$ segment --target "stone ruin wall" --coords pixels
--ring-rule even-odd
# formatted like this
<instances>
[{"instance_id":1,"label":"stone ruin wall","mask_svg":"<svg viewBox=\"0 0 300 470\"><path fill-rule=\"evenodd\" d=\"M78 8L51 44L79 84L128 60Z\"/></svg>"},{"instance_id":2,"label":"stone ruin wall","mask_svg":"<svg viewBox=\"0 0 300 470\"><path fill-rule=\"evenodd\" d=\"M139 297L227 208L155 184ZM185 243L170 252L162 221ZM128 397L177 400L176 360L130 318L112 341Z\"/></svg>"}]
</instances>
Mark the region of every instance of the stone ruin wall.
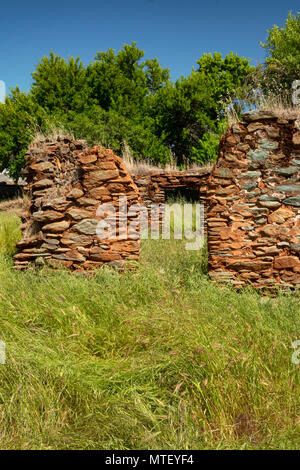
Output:
<instances>
[{"instance_id":1,"label":"stone ruin wall","mask_svg":"<svg viewBox=\"0 0 300 470\"><path fill-rule=\"evenodd\" d=\"M199 204L203 204L205 213L207 185L207 181L210 174L211 168L198 168L200 169L181 171L167 171L163 170L153 171L148 174L133 176L134 181L138 188L142 200L148 210L149 224L157 219L161 221L163 214L162 206L158 206L156 211L152 209L152 214L151 211L151 206L155 204L158 205L164 205L167 201L166 192L174 190L190 190L197 193L197 201ZM207 229L205 221L204 224L204 228L205 234Z\"/></svg>"},{"instance_id":2,"label":"stone ruin wall","mask_svg":"<svg viewBox=\"0 0 300 470\"><path fill-rule=\"evenodd\" d=\"M218 160L212 171L208 184L208 208L207 212L209 263L210 276L217 280L226 280L238 288L250 282L257 288L285 286L292 288L300 285L300 119L284 120L270 113L251 112L245 114L242 122L232 125L221 139Z\"/></svg>"},{"instance_id":3,"label":"stone ruin wall","mask_svg":"<svg viewBox=\"0 0 300 470\"><path fill-rule=\"evenodd\" d=\"M152 171L151 173L144 175L132 176L138 188L142 199L146 206L151 206L152 203L163 204L166 202L166 190L186 189L195 190L198 192L198 202L205 204L206 198L207 182L211 169L209 168L202 168L197 170L177 171Z\"/></svg>"},{"instance_id":4,"label":"stone ruin wall","mask_svg":"<svg viewBox=\"0 0 300 470\"><path fill-rule=\"evenodd\" d=\"M26 155L26 168L24 174L27 181L25 191L29 196L29 204L23 219L23 239L17 244L18 252L15 256L15 268L24 269L32 263L66 267L73 269L88 269L106 262L115 265L120 265L124 259L138 260L140 244L139 240L98 240L95 231L100 218L96 216L96 211L100 204L113 202L117 208L119 196L128 196L129 205L142 202L149 209L149 222L155 222L155 218L161 219L162 215L160 204L166 203L166 190L184 189L196 191L199 202L205 204L207 179L211 170L207 168L185 171L154 171L146 175L130 176L121 159L110 150L99 147L88 148L85 141L78 141L64 136L54 141L45 140L32 145ZM150 210L152 204L156 204L159 209L151 221ZM139 215L128 217L130 222Z\"/></svg>"},{"instance_id":5,"label":"stone ruin wall","mask_svg":"<svg viewBox=\"0 0 300 470\"><path fill-rule=\"evenodd\" d=\"M121 160L112 151L99 146L88 148L84 141L76 141L65 136L54 141L46 139L31 146L26 155L26 167L25 174L27 181L26 191L31 199L23 219L23 239L17 244L18 252L15 256L15 268L24 269L32 262L54 266L60 265L76 270L88 270L105 263L120 266L127 260L135 260L139 258L140 241L127 233L128 223L134 223L136 214L129 214L126 227L121 220L114 239L99 239L96 233L96 227L102 218L96 215L97 208L104 203L112 203L118 215L119 203L119 196L127 196L128 207L140 202L137 188Z\"/></svg>"},{"instance_id":6,"label":"stone ruin wall","mask_svg":"<svg viewBox=\"0 0 300 470\"><path fill-rule=\"evenodd\" d=\"M130 176L121 159L108 150L101 147L87 148L86 143L65 137L52 141L46 140L31 146L26 156L26 190L30 197L28 209L23 219L23 239L17 244L18 252L15 258L15 268L24 269L32 262L47 263L53 266L60 265L73 269L89 269L103 264L122 265L126 259L135 260L139 258L140 240L124 237L124 226L119 228L118 235L114 240L100 240L96 235L96 227L100 219L95 213L100 204L112 202L117 211L120 196L127 196L130 205L143 202L149 210L153 203L165 204L167 190L184 188L199 191L199 202L206 206L208 231L209 271L211 278L220 281L228 281L237 288L249 283L258 288L285 286L293 288L300 285L300 120L283 120L271 113L246 113L242 122L232 125L221 139L218 161L212 170L206 168L188 171L155 171L146 175ZM137 217L135 213L129 216L129 223Z\"/></svg>"}]
</instances>

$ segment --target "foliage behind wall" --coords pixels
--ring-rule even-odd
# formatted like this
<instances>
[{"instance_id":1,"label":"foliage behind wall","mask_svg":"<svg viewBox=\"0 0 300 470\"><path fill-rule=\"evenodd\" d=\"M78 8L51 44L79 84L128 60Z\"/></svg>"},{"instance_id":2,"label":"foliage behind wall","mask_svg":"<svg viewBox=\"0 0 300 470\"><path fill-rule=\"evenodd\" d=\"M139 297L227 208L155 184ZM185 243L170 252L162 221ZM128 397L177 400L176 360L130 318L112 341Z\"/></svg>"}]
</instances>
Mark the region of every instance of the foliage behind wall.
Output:
<instances>
[{"instance_id":1,"label":"foliage behind wall","mask_svg":"<svg viewBox=\"0 0 300 470\"><path fill-rule=\"evenodd\" d=\"M274 26L268 33L266 43L260 43L267 51L266 63L256 68L251 66L249 60L231 53L223 57L218 53L202 55L189 75L172 82L168 68L162 68L157 59L144 60L144 51L139 48L136 43L126 44L117 52L112 49L97 52L94 61L85 67L80 59L71 57L67 60L51 52L49 56L41 59L32 74L33 82L29 94L22 93L18 88L11 90L5 104L0 104L0 171L6 168L15 179L19 177L24 164L24 154L29 143L37 132L47 134L57 127L73 134L77 138L86 138L90 144L99 143L121 154L124 144L136 159L146 159L162 164L175 161L179 167L194 161L202 164L216 159L219 138L227 124L225 110L231 101L243 95L243 91L258 88L265 94L289 90L293 80L300 77L299 55L300 47L300 13L294 16L290 12L284 27Z\"/></svg>"}]
</instances>

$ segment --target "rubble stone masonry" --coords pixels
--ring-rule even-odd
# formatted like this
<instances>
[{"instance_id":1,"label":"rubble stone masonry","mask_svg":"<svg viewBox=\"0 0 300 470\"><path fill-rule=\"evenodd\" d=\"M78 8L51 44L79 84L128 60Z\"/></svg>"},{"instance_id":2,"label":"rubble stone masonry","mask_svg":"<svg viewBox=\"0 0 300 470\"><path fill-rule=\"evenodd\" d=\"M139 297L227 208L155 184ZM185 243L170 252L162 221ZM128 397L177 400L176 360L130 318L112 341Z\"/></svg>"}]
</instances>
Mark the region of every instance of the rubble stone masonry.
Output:
<instances>
[{"instance_id":1,"label":"rubble stone masonry","mask_svg":"<svg viewBox=\"0 0 300 470\"><path fill-rule=\"evenodd\" d=\"M257 288L300 287L300 119L283 119L272 113L256 111L244 114L243 121L232 125L221 139L218 159L214 167L181 172L155 171L145 175L131 177L120 158L111 151L99 146L88 148L84 141L78 141L65 136L52 141L45 139L32 145L26 155L26 172L27 185L25 189L29 195L29 204L23 218L23 239L17 244L18 252L15 256L15 268L24 269L31 263L63 266L75 270L88 270L106 263L122 266L125 260L135 260L139 258L140 242L138 233L134 235L132 227L138 227L138 213L131 206L142 202L150 209L152 204L165 204L168 191L182 189L193 192L193 198L206 206L206 222L208 229L209 272L212 279L219 281L226 281L239 288L249 283ZM100 215L97 209L105 203L111 204L119 219L116 236L100 239L95 229L107 212ZM128 205L125 221L119 210L120 197L125 197Z\"/></svg>"},{"instance_id":2,"label":"rubble stone masonry","mask_svg":"<svg viewBox=\"0 0 300 470\"><path fill-rule=\"evenodd\" d=\"M173 171L175 170L161 170L153 171L148 174L133 176L134 181L138 187L141 198L148 210L149 225L157 220L162 221L164 210L164 204L168 202L168 195L172 201L181 196L188 202L196 202L203 205L205 213L207 182L211 170L210 166L191 170ZM204 219L204 232L206 233L207 229L206 224Z\"/></svg>"},{"instance_id":3,"label":"rubble stone masonry","mask_svg":"<svg viewBox=\"0 0 300 470\"><path fill-rule=\"evenodd\" d=\"M292 288L300 285L300 119L284 120L274 114L262 112L246 112L242 122L232 125L221 139L218 160L212 171L208 184L208 206L207 210L209 265L210 276L217 280L226 280L238 287L250 283L258 288L286 286Z\"/></svg>"},{"instance_id":4,"label":"rubble stone masonry","mask_svg":"<svg viewBox=\"0 0 300 470\"><path fill-rule=\"evenodd\" d=\"M205 204L206 199L207 181L210 174L211 168L198 168L200 169L181 171L171 171L157 170L145 175L133 176L133 178L138 188L143 201L145 205L149 206L154 203L158 204L162 204L166 202L166 192L172 190L179 190L181 189L193 191L197 193L197 202Z\"/></svg>"},{"instance_id":5,"label":"rubble stone masonry","mask_svg":"<svg viewBox=\"0 0 300 470\"><path fill-rule=\"evenodd\" d=\"M138 190L121 159L110 150L99 147L87 148L86 143L65 136L53 141L46 139L31 146L26 155L26 167L25 174L27 181L26 191L29 195L29 204L23 219L23 239L17 244L18 252L15 256L15 268L24 269L31 263L48 264L52 266L62 265L75 270L89 270L104 263L120 266L127 260L135 260L139 259L140 239L130 234L129 225L133 226L137 214L133 211L125 221L120 216L115 237L99 239L96 232L97 225L107 213L96 215L99 205L111 203L119 217L119 196L127 196L128 208L140 202Z\"/></svg>"}]
</instances>

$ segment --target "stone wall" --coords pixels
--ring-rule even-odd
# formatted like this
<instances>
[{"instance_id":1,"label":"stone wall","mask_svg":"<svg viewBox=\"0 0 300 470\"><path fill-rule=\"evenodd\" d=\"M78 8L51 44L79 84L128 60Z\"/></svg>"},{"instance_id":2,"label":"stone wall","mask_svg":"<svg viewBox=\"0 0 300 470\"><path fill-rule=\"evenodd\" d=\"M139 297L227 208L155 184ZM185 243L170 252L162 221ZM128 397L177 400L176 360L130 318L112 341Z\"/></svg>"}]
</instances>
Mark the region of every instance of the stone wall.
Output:
<instances>
[{"instance_id":1,"label":"stone wall","mask_svg":"<svg viewBox=\"0 0 300 470\"><path fill-rule=\"evenodd\" d=\"M212 171L208 184L208 208L207 213L209 260L209 271L212 278L219 280L226 280L238 287L250 282L257 288L285 286L294 288L300 284L300 120L284 120L271 113L251 112L245 114L242 122L232 125L221 139L218 160Z\"/></svg>"},{"instance_id":2,"label":"stone wall","mask_svg":"<svg viewBox=\"0 0 300 470\"><path fill-rule=\"evenodd\" d=\"M26 155L26 191L30 196L27 210L23 218L23 239L17 244L18 252L15 256L15 268L22 269L33 263L87 270L105 263L121 266L126 260L138 260L140 243L138 234L132 235L133 222L137 223L138 214L133 209L124 222L124 212L120 211L120 197L127 197L128 209L134 204L142 202L149 208L153 204L164 204L169 191L182 189L196 192L196 200L207 206L209 269L212 279L229 281L233 285L239 287L249 282L257 288L285 286L294 288L300 284L300 119L284 120L270 113L251 112L244 115L243 121L230 127L221 140L218 161L214 167L188 171L154 171L146 175L130 176L121 159L110 150L99 147L88 148L85 142L63 137L53 141L46 140L33 144ZM99 237L96 232L99 222L110 213L97 214L97 208L107 202L120 217L115 236L109 239Z\"/></svg>"},{"instance_id":3,"label":"stone wall","mask_svg":"<svg viewBox=\"0 0 300 470\"><path fill-rule=\"evenodd\" d=\"M166 203L166 192L172 190L178 190L183 189L197 192L197 201L204 204L206 199L207 180L211 170L210 168L202 168L197 170L177 171L154 171L146 175L132 176L138 188L142 199L145 205L149 206L154 203Z\"/></svg>"},{"instance_id":4,"label":"stone wall","mask_svg":"<svg viewBox=\"0 0 300 470\"><path fill-rule=\"evenodd\" d=\"M138 190L121 159L110 150L99 147L87 148L85 141L76 141L66 136L53 141L45 140L32 145L26 155L26 165L25 174L27 181L26 191L31 198L23 220L23 239L17 244L18 252L15 256L15 268L24 269L31 263L46 263L53 266L60 265L73 269L89 269L106 263L122 265L125 260L136 260L139 256L140 240L126 232L129 225L138 216L134 213L124 222L121 214L115 237L111 239L100 239L96 232L97 225L104 217L108 216L107 212L97 215L97 210L103 203L111 203L118 217L119 205L119 196L126 196L129 208L140 201Z\"/></svg>"},{"instance_id":5,"label":"stone wall","mask_svg":"<svg viewBox=\"0 0 300 470\"><path fill-rule=\"evenodd\" d=\"M175 201L178 197L182 197L189 202L196 202L203 205L205 214L205 209L207 185L208 176L210 175L211 168L200 168L195 170L169 171L161 170L153 171L147 174L135 176L132 177L137 186L143 203L148 208L148 226L151 227L152 232L156 230L158 233L163 219L164 209L164 204L167 203L169 197ZM207 229L204 215L204 232L206 235Z\"/></svg>"}]
</instances>

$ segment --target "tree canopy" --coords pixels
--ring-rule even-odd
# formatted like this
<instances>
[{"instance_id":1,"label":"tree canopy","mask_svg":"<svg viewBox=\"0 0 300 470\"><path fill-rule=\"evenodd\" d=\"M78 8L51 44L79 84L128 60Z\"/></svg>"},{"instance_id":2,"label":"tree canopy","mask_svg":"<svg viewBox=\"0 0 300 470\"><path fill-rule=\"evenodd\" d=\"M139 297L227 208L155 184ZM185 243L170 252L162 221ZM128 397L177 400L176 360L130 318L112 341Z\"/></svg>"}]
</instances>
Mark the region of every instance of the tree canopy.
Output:
<instances>
[{"instance_id":1,"label":"tree canopy","mask_svg":"<svg viewBox=\"0 0 300 470\"><path fill-rule=\"evenodd\" d=\"M97 52L94 61L85 66L79 57L66 60L53 52L39 61L32 75L33 82L28 95L17 89L11 91L6 103L0 106L0 169L8 168L12 176L17 179L24 164L24 156L27 147L36 132L46 132L55 125L72 133L77 138L86 138L90 144L99 143L119 153L128 145L134 159L147 159L163 165L175 160L179 167L193 161L204 165L207 161L216 159L219 138L226 125L225 109L231 97L236 94L247 76L253 69L249 60L232 53L223 58L220 53L204 54L198 59L190 75L171 82L169 69L162 67L157 58L144 60L144 51L134 43L124 45L118 52L112 49Z\"/></svg>"},{"instance_id":2,"label":"tree canopy","mask_svg":"<svg viewBox=\"0 0 300 470\"><path fill-rule=\"evenodd\" d=\"M0 172L7 168L12 177L17 180L24 165L24 157L28 146L36 132L47 132L47 126L48 120L46 111L38 105L31 95L26 95L17 88L11 91L10 97L6 99L5 104L0 103Z\"/></svg>"},{"instance_id":3,"label":"tree canopy","mask_svg":"<svg viewBox=\"0 0 300 470\"><path fill-rule=\"evenodd\" d=\"M267 33L268 35L265 43L261 42L259 43L266 51L267 56L264 66L264 74L263 78L264 88L268 90L280 92L283 90L291 90L292 82L297 79L300 79L300 13L294 15L290 12L285 22L285 26L280 27L275 24Z\"/></svg>"}]
</instances>

